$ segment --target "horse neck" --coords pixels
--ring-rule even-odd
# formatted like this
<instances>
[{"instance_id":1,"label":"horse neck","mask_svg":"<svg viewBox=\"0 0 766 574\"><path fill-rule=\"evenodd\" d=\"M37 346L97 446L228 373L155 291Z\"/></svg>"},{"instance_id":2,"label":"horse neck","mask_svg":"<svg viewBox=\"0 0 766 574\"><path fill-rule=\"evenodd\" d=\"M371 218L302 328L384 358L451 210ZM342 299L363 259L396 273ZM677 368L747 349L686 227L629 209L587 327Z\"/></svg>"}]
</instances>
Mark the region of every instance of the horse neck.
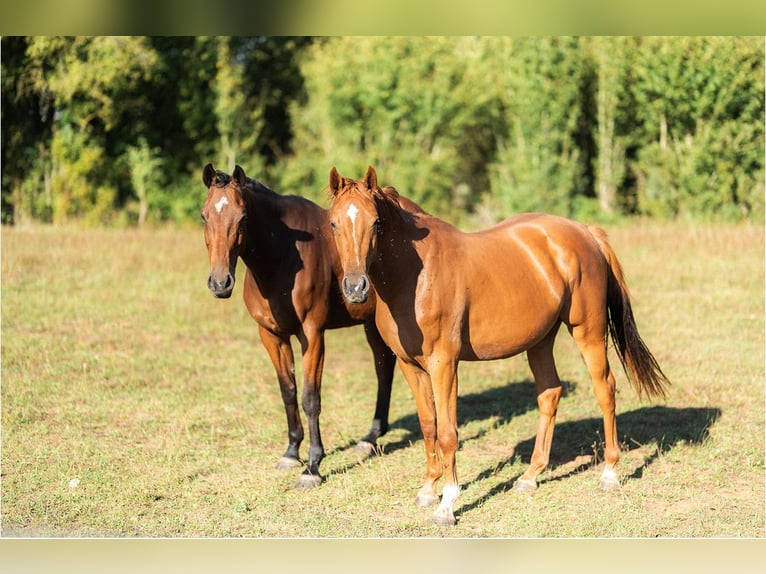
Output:
<instances>
[{"instance_id":1,"label":"horse neck","mask_svg":"<svg viewBox=\"0 0 766 574\"><path fill-rule=\"evenodd\" d=\"M243 190L243 199L245 203L247 218L246 241L245 248L241 256L247 265L254 270L263 258L274 251L269 248L275 239L274 229L281 221L281 196L256 180L248 178L248 183Z\"/></svg>"},{"instance_id":2,"label":"horse neck","mask_svg":"<svg viewBox=\"0 0 766 574\"><path fill-rule=\"evenodd\" d=\"M420 260L413 244L424 236L422 228L418 226L420 215L416 215L402 207L390 197L379 201L378 206L378 214L384 221L384 231L378 241L379 249L379 256L370 269L374 282L376 275L382 284L394 285L403 268L420 268Z\"/></svg>"}]
</instances>

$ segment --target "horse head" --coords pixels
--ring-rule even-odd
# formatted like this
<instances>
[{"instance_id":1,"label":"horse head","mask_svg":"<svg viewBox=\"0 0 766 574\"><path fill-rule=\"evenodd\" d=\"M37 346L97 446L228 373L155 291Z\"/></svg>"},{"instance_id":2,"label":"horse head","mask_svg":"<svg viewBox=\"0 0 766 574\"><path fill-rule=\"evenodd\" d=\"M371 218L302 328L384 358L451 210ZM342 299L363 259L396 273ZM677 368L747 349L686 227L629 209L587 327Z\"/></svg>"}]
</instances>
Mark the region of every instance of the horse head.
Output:
<instances>
[{"instance_id":1,"label":"horse head","mask_svg":"<svg viewBox=\"0 0 766 574\"><path fill-rule=\"evenodd\" d=\"M210 261L211 269L207 284L211 292L218 298L227 298L231 296L234 287L237 258L240 250L245 241L246 219L246 208L243 194L243 190L247 182L247 177L243 169L238 164L231 175L215 169L209 162L203 170L202 179L208 190L207 198L201 210L201 216L204 223L204 233Z\"/></svg>"},{"instance_id":2,"label":"horse head","mask_svg":"<svg viewBox=\"0 0 766 574\"><path fill-rule=\"evenodd\" d=\"M368 299L371 285L368 275L370 265L377 256L378 239L381 231L381 223L376 198L381 193L374 168L369 166L364 179L356 180L342 177L334 166L330 172L329 183L333 198L329 214L329 218L344 274L342 282L342 291L350 303L364 303Z\"/></svg>"}]
</instances>

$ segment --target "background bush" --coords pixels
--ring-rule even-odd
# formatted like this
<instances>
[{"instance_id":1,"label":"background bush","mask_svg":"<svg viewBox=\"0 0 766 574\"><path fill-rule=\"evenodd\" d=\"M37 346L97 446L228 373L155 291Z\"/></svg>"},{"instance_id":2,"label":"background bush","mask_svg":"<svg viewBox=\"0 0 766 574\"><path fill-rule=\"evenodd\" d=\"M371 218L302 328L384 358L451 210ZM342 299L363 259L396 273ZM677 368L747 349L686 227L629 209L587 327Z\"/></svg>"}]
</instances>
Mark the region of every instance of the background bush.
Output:
<instances>
[{"instance_id":1,"label":"background bush","mask_svg":"<svg viewBox=\"0 0 766 574\"><path fill-rule=\"evenodd\" d=\"M198 175L208 161L227 171L236 164L280 192L304 195L326 205L327 173L334 164L343 174L360 178L369 163L377 167L380 177L436 214L460 223L484 225L520 211L541 210L592 220L638 214L664 218L762 220L764 216L764 39L741 37L577 37L518 38L496 37L2 37L2 218L5 223L41 222L128 225L195 220L205 191Z\"/></svg>"}]
</instances>

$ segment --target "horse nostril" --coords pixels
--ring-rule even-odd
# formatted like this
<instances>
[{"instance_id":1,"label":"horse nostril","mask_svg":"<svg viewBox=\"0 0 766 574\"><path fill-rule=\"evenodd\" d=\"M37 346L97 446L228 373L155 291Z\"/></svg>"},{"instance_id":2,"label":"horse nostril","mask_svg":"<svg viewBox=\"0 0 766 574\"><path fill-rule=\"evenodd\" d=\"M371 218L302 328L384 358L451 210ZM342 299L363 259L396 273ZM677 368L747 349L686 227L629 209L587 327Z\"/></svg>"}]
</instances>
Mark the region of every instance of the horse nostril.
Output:
<instances>
[{"instance_id":1,"label":"horse nostril","mask_svg":"<svg viewBox=\"0 0 766 574\"><path fill-rule=\"evenodd\" d=\"M362 275L360 278L358 290L361 294L367 292L368 288L368 281L366 276Z\"/></svg>"},{"instance_id":2,"label":"horse nostril","mask_svg":"<svg viewBox=\"0 0 766 574\"><path fill-rule=\"evenodd\" d=\"M224 288L228 290L232 288L233 286L233 277L231 274L227 274L227 275L225 283Z\"/></svg>"}]
</instances>

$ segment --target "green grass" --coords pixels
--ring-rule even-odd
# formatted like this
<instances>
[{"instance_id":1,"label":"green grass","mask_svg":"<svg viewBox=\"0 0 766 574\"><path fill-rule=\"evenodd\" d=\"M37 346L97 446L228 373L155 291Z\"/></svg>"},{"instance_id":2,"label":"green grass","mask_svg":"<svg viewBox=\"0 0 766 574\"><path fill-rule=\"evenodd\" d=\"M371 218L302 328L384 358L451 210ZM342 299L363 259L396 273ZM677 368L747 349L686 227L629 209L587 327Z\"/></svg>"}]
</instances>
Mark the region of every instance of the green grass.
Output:
<instances>
[{"instance_id":1,"label":"green grass","mask_svg":"<svg viewBox=\"0 0 766 574\"><path fill-rule=\"evenodd\" d=\"M321 467L327 480L318 490L294 490L298 471L278 471L275 463L286 447L286 423L275 375L241 299L241 282L231 300L217 301L206 291L207 258L200 230L119 231L36 228L2 230L2 528L3 536L295 537L764 537L764 227L638 223L608 230L625 269L641 333L674 384L668 401L660 404L641 403L618 371L618 430L624 453L619 466L622 488L618 493L601 493L598 480L603 444L600 415L584 365L570 337L563 331L555 352L564 387L550 465L533 496L514 493L510 487L529 462L537 421L533 387L524 356L496 362L460 364L458 472L463 491L456 504L457 527L444 529L429 525L431 511L411 504L424 476L424 454L411 393L399 373L395 377L391 414L392 430L381 441L383 455L361 460L352 447L370 425L376 389L369 352L360 328L329 332L323 389L322 433L328 455Z\"/></svg>"}]
</instances>

